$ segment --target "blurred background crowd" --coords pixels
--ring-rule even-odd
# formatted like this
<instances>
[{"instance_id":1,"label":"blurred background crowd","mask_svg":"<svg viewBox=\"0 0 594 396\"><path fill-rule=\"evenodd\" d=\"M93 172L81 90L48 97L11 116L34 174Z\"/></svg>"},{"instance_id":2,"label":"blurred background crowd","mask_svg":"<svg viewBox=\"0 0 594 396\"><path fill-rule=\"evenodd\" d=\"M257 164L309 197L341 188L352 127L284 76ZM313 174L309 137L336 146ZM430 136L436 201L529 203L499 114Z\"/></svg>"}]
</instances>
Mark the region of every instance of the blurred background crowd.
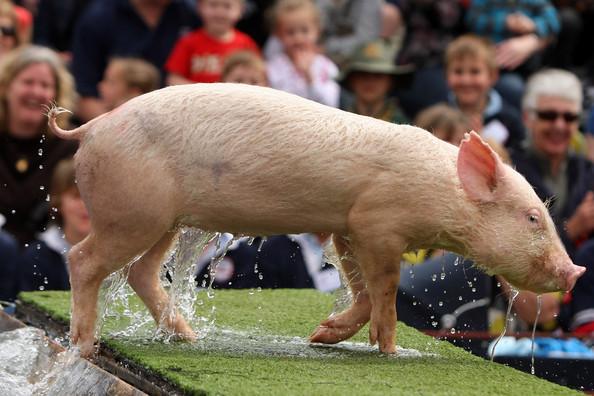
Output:
<instances>
[{"instance_id":1,"label":"blurred background crowd","mask_svg":"<svg viewBox=\"0 0 594 396\"><path fill-rule=\"evenodd\" d=\"M60 140L48 133L43 107L53 103L73 111L72 118L61 120L63 128L78 125L111 110L134 97L168 85L225 82L268 86L351 112L388 121L419 126L457 146L467 130L474 129L507 161L525 176L548 206L567 250L577 264L588 267L572 293L543 295L539 319L535 294L521 291L514 306L520 325L537 322L541 329L587 334L594 332L594 173L594 56L594 1L494 0L128 0L0 0L0 269L0 301L11 302L21 290L69 289L66 252L89 233L89 217L76 186L72 159L77 143ZM434 320L467 304L475 304L463 312L484 312L478 319L469 317L463 324L468 329L489 330L503 323L492 308L505 307L511 287L502 279L488 277L449 252L419 251L405 254L398 317L423 329L461 327L458 322ZM220 287L310 287L329 292L340 287L339 273L325 261L323 250L328 236L304 234L271 236L265 243L235 240L216 271L208 269L208 251L199 261L196 272L197 285ZM447 298L441 294L444 286L435 283L435 274L443 274L451 291Z\"/></svg>"}]
</instances>

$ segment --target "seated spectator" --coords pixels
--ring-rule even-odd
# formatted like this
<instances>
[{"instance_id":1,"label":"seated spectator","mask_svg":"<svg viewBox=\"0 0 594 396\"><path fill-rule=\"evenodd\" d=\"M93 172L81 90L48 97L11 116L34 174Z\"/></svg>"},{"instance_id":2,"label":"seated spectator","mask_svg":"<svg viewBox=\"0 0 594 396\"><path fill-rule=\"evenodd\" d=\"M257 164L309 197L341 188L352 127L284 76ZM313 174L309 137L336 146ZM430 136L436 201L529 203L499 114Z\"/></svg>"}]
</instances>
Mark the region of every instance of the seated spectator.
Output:
<instances>
[{"instance_id":1,"label":"seated spectator","mask_svg":"<svg viewBox=\"0 0 594 396\"><path fill-rule=\"evenodd\" d=\"M105 103L99 98L98 85L103 76L109 60L114 56L127 57L140 57L150 62L161 71L163 81L165 62L180 35L198 26L198 20L193 9L186 0L104 0L91 2L82 13L75 28L72 50L72 72L75 77L77 90L81 97L76 112L79 119L84 122L106 112Z\"/></svg>"},{"instance_id":2,"label":"seated spectator","mask_svg":"<svg viewBox=\"0 0 594 396\"><path fill-rule=\"evenodd\" d=\"M542 296L542 307L539 323L545 323L557 317L560 311L564 311L564 319L560 318L566 329L575 329L584 324L577 318L585 306L592 310L594 301L589 295L594 288L591 274L592 264L589 260L592 255L592 233L594 229L594 194L591 190L594 185L594 165L585 158L574 153L570 148L572 136L578 133L578 122L582 104L582 88L580 82L575 75L567 71L556 69L539 71L528 80L523 101L524 120L528 130L530 139L526 149L512 152L512 158L517 170L525 176L542 200L550 202L548 208L567 251L577 264L587 267L586 274L577 280L575 291L570 302L563 303L557 294L546 294ZM514 306L519 316L527 322L534 322L536 315L536 295L522 290ZM581 246L584 240L589 241Z\"/></svg>"},{"instance_id":3,"label":"seated spectator","mask_svg":"<svg viewBox=\"0 0 594 396\"><path fill-rule=\"evenodd\" d=\"M0 271L2 275L0 278L0 303L9 302L14 300L19 290L19 274L20 252L16 240L8 233L1 229L1 228L5 221L4 217L0 214Z\"/></svg>"},{"instance_id":4,"label":"seated spectator","mask_svg":"<svg viewBox=\"0 0 594 396\"><path fill-rule=\"evenodd\" d=\"M524 79L540 68L542 61L542 51L554 40L560 29L557 13L551 2L547 0L529 0L509 2L494 2L486 0L472 0L466 15L466 21L469 31L487 38L496 44L496 61L503 74L496 88L511 105L519 109L524 87Z\"/></svg>"},{"instance_id":5,"label":"seated spectator","mask_svg":"<svg viewBox=\"0 0 594 396\"><path fill-rule=\"evenodd\" d=\"M18 17L12 2L7 0L0 0L0 58L13 49L27 42L26 34L19 28L18 21Z\"/></svg>"},{"instance_id":6,"label":"seated spectator","mask_svg":"<svg viewBox=\"0 0 594 396\"><path fill-rule=\"evenodd\" d=\"M213 272L215 276L212 286L216 288L314 288L327 292L337 289L340 285L340 276L337 269L324 261L324 255L323 246L327 239L328 235L304 234L296 235L282 235L270 237L265 240L258 238L250 242L245 238L232 242L225 256L216 266ZM205 287L210 286L211 258L218 253L213 243L202 255L198 262L196 276L198 287ZM221 237L228 241L229 234L225 234Z\"/></svg>"},{"instance_id":7,"label":"seated spectator","mask_svg":"<svg viewBox=\"0 0 594 396\"><path fill-rule=\"evenodd\" d=\"M469 120L471 128L481 135L485 139L491 140L506 147L519 147L524 139L525 133L520 114L514 107L510 105L493 89L498 77L498 69L495 57L495 49L489 42L477 36L471 35L464 35L451 42L446 51L446 76L448 85L450 89L449 101L451 105L460 109Z\"/></svg>"},{"instance_id":8,"label":"seated spectator","mask_svg":"<svg viewBox=\"0 0 594 396\"><path fill-rule=\"evenodd\" d=\"M87 236L90 230L90 219L85 205L80 196L75 180L75 170L73 160L62 160L56 167L53 175L50 193L50 200L52 221L48 229L38 235L37 240L31 244L23 253L23 261L21 265L21 274L20 291L45 290L70 290L67 266L67 254L72 246L79 242Z\"/></svg>"},{"instance_id":9,"label":"seated spectator","mask_svg":"<svg viewBox=\"0 0 594 396\"><path fill-rule=\"evenodd\" d=\"M591 213L587 208L594 205L594 194L590 190L594 184L594 166L584 157L573 153L570 146L573 135L578 133L578 124L582 103L582 90L581 83L573 73L557 69L549 69L537 73L529 79L523 101L524 121L530 136L525 149L512 152L512 160L518 171L526 177L543 201L550 201L549 210L565 245L571 256L580 242L594 231L594 209Z\"/></svg>"},{"instance_id":10,"label":"seated spectator","mask_svg":"<svg viewBox=\"0 0 594 396\"><path fill-rule=\"evenodd\" d=\"M223 65L221 81L223 82L238 83L261 86L268 86L266 66L265 62L256 54L250 51L238 51L227 57Z\"/></svg>"},{"instance_id":11,"label":"seated spectator","mask_svg":"<svg viewBox=\"0 0 594 396\"><path fill-rule=\"evenodd\" d=\"M335 79L338 74L338 67L329 59L320 53L317 46L320 33L320 16L318 8L311 0L278 0L274 7L272 15L275 34L283 45L283 51L267 59L269 83L271 87L301 96L332 107L338 107L339 102L340 88Z\"/></svg>"},{"instance_id":12,"label":"seated spectator","mask_svg":"<svg viewBox=\"0 0 594 396\"><path fill-rule=\"evenodd\" d=\"M138 58L112 58L106 68L103 80L99 84L99 88L100 96L104 103L107 110L112 110L132 98L157 89L160 87L160 75L157 68L145 60Z\"/></svg>"},{"instance_id":13,"label":"seated spectator","mask_svg":"<svg viewBox=\"0 0 594 396\"><path fill-rule=\"evenodd\" d=\"M243 0L201 0L197 2L198 12L202 19L204 26L180 39L176 44L165 66L168 73L167 85L185 84L195 82L220 82L222 67L225 57L236 51L243 50L249 50L259 53L257 45L250 37L234 28L241 16Z\"/></svg>"},{"instance_id":14,"label":"seated spectator","mask_svg":"<svg viewBox=\"0 0 594 396\"><path fill-rule=\"evenodd\" d=\"M399 124L406 124L410 122L400 108L395 98L389 96L397 79L412 72L412 66L398 66L393 63L393 53L388 44L383 40L377 40L365 44L358 49L346 65L340 77L344 84L354 94L354 98L349 102L344 104L343 109L357 114L368 116Z\"/></svg>"},{"instance_id":15,"label":"seated spectator","mask_svg":"<svg viewBox=\"0 0 594 396\"><path fill-rule=\"evenodd\" d=\"M34 46L28 46L14 51L6 55L0 63L0 100L4 105L0 107L0 187L0 213L6 217L5 229L16 237L21 245L31 241L37 232L43 230L47 222L48 191L52 173L57 163L62 159L72 157L78 145L74 142L61 140L47 133L47 119L42 108L54 102L65 108L73 108L74 91L72 78L55 52L47 48Z\"/></svg>"}]
</instances>

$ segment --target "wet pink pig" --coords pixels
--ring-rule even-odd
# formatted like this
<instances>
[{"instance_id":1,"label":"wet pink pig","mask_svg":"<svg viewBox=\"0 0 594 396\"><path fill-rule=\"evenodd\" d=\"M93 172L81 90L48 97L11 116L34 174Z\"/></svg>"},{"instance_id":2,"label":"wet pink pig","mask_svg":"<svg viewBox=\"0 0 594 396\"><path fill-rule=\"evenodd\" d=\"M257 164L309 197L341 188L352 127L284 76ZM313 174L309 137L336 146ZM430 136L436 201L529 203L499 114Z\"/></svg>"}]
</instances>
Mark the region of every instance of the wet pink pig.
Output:
<instances>
[{"instance_id":1,"label":"wet pink pig","mask_svg":"<svg viewBox=\"0 0 594 396\"><path fill-rule=\"evenodd\" d=\"M128 281L158 322L184 338L194 339L194 333L180 315L163 315L169 297L158 282L159 266L179 227L185 225L208 230L254 235L313 232L331 232L354 298L350 308L323 321L310 337L312 342L335 343L350 337L369 321L369 340L383 352L395 352L396 299L400 258L404 251L422 248L443 248L471 258L490 274L500 274L518 288L541 292L571 289L585 268L575 266L567 255L544 205L523 177L506 165L476 133L467 134L459 149L416 127L393 124L337 110L277 90L236 84L198 84L165 88L136 98L72 131L63 131L54 120L64 109L54 108L49 111L50 129L61 138L81 140L76 157L77 183L91 216L92 231L85 240L73 247L69 255L72 301L71 337L86 356L93 351L98 289L103 279L141 254L142 258L131 267Z\"/></svg>"}]
</instances>

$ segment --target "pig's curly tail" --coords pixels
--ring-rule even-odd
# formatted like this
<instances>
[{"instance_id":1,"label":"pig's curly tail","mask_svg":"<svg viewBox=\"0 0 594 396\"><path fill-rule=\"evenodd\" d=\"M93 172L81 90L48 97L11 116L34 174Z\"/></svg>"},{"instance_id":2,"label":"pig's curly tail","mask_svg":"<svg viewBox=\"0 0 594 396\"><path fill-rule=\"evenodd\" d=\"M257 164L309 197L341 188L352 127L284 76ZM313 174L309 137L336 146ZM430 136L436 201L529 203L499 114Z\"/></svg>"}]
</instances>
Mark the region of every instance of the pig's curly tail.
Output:
<instances>
[{"instance_id":1,"label":"pig's curly tail","mask_svg":"<svg viewBox=\"0 0 594 396\"><path fill-rule=\"evenodd\" d=\"M58 115L64 113L72 113L70 110L60 107L55 103L51 103L50 105L44 105L44 113L48 118L48 125L51 132L57 136L63 139L70 140L80 140L82 136L87 129L86 124L77 128L70 130L64 130L58 126L56 120Z\"/></svg>"}]
</instances>

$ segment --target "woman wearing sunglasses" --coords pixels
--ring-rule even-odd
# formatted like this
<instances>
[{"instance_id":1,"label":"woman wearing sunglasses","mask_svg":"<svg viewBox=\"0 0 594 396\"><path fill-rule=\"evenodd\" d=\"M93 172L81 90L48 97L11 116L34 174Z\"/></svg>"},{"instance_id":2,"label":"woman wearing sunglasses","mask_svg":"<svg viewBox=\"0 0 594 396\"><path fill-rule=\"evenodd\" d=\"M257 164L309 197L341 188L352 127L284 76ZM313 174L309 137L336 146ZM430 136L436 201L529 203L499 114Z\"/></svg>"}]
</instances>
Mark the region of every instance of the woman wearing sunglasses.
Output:
<instances>
[{"instance_id":1,"label":"woman wearing sunglasses","mask_svg":"<svg viewBox=\"0 0 594 396\"><path fill-rule=\"evenodd\" d=\"M572 140L578 134L582 104L582 86L576 76L568 71L557 69L547 69L534 74L528 81L522 103L523 117L528 133L528 138L524 150L512 152L512 158L517 170L525 176L542 200L550 202L548 208L569 254L576 263L587 267L586 275L579 280L571 296L564 296L563 300L556 294L544 294L540 323L555 318L558 324L566 331L579 332L583 329L589 330L594 320L594 246L594 165L581 154L577 154L571 147ZM514 307L521 318L529 322L534 320L537 307L535 294L523 291Z\"/></svg>"}]
</instances>

